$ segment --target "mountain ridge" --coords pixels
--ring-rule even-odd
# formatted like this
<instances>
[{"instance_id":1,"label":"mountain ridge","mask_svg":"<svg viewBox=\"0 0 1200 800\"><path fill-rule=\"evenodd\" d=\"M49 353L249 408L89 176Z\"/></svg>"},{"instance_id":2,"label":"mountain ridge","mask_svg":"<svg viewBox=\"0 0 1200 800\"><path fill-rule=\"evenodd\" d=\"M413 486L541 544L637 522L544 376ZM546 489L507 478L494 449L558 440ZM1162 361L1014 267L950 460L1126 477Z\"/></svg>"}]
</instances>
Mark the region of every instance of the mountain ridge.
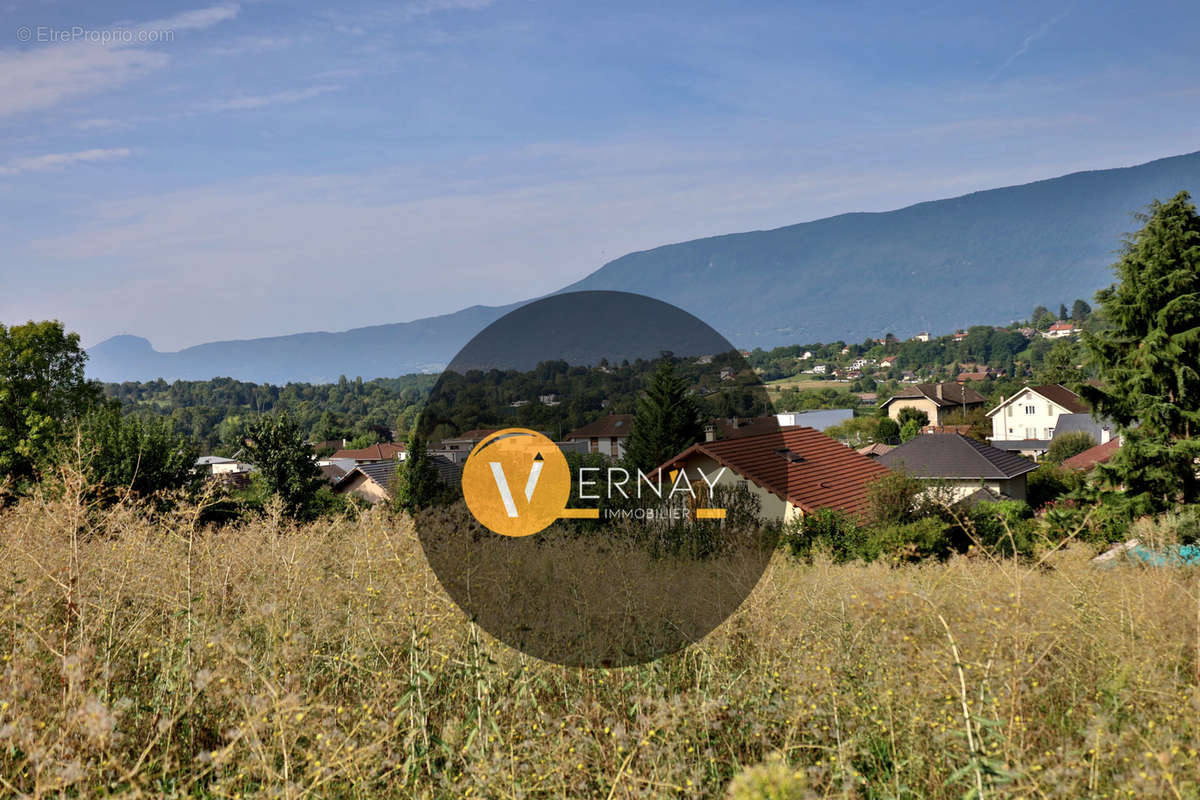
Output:
<instances>
[{"instance_id":1,"label":"mountain ridge","mask_svg":"<svg viewBox=\"0 0 1200 800\"><path fill-rule=\"evenodd\" d=\"M700 317L740 347L841 340L856 341L890 331L904 337L920 330L945 331L970 324L999 324L1027 316L1033 306L1088 298L1112 280L1110 268L1123 234L1137 227L1133 215L1154 199L1165 200L1181 190L1200 191L1200 151L1129 166L1087 171L917 203L892 211L852 212L771 229L726 233L625 254L550 295L579 290L615 290L642 293L674 304ZM475 305L448 314L333 332L313 332L202 344L172 352L157 352L142 337L115 336L90 348L89 374L102 380L201 379L223 376L259 382L328 382L343 374L368 378L439 369L480 329L528 300L500 306Z\"/></svg>"}]
</instances>

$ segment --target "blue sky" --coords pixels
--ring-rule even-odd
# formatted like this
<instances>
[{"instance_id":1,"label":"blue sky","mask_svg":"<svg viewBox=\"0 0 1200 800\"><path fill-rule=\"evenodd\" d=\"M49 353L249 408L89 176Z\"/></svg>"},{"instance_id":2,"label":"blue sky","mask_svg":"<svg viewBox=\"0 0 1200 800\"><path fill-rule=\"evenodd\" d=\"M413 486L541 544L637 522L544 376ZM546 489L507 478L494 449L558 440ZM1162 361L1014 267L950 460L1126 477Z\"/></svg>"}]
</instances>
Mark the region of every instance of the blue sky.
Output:
<instances>
[{"instance_id":1,"label":"blue sky","mask_svg":"<svg viewBox=\"0 0 1200 800\"><path fill-rule=\"evenodd\" d=\"M1199 3L1017 2L997 4L866 2L542 2L538 0L452 0L204 3L0 0L0 278L0 322L58 317L92 344L116 333L136 333L164 351L207 341L405 321L478 303L501 304L554 290L628 251L714 234L779 226L854 210L877 210L1080 170L1127 165L1200 149Z\"/></svg>"}]
</instances>

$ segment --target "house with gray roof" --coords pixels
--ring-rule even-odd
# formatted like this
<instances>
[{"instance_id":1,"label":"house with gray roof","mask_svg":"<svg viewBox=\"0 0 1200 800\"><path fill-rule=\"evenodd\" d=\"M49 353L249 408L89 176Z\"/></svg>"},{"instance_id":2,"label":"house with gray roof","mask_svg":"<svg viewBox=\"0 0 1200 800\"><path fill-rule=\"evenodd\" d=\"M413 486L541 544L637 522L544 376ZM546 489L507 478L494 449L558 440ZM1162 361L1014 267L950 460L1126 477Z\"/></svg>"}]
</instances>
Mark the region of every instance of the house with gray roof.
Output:
<instances>
[{"instance_id":1,"label":"house with gray roof","mask_svg":"<svg viewBox=\"0 0 1200 800\"><path fill-rule=\"evenodd\" d=\"M999 449L957 433L919 434L907 442L879 456L876 460L879 464L931 482L948 492L950 501L955 502L984 489L1007 499L1026 500L1026 475L1037 468L1037 464L1015 453Z\"/></svg>"},{"instance_id":2,"label":"house with gray roof","mask_svg":"<svg viewBox=\"0 0 1200 800\"><path fill-rule=\"evenodd\" d=\"M945 424L947 416L956 411L966 413L986 406L987 399L974 389L955 383L919 383L902 389L880 405L892 419L897 420L901 410L910 407L925 412L930 424L939 425Z\"/></svg>"},{"instance_id":3,"label":"house with gray roof","mask_svg":"<svg viewBox=\"0 0 1200 800\"><path fill-rule=\"evenodd\" d=\"M1096 419L1089 413L1071 413L1059 415L1055 429L1054 438L1068 433L1081 432L1089 434L1097 444L1106 444L1114 437L1115 423L1108 419Z\"/></svg>"},{"instance_id":4,"label":"house with gray roof","mask_svg":"<svg viewBox=\"0 0 1200 800\"><path fill-rule=\"evenodd\" d=\"M332 486L334 494L352 494L372 504L387 501L392 498L393 482L400 462L393 460L360 464L338 477L332 478ZM443 483L456 487L461 481L461 467L452 460L443 455L434 453L428 457Z\"/></svg>"}]
</instances>

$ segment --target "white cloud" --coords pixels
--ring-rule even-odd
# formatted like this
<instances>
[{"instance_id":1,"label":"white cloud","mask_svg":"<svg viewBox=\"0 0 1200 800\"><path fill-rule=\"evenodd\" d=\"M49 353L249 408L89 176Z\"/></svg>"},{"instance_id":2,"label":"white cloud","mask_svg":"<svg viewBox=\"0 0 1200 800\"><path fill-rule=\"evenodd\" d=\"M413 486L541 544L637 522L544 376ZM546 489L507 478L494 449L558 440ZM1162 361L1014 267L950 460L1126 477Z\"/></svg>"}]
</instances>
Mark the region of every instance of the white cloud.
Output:
<instances>
[{"instance_id":1,"label":"white cloud","mask_svg":"<svg viewBox=\"0 0 1200 800\"><path fill-rule=\"evenodd\" d=\"M459 10L478 10L492 6L495 0L419 0L415 2L411 2L401 6L401 13L411 18L433 14L446 11Z\"/></svg>"},{"instance_id":2,"label":"white cloud","mask_svg":"<svg viewBox=\"0 0 1200 800\"><path fill-rule=\"evenodd\" d=\"M78 130L85 131L99 130L104 131L123 130L133 126L127 121L119 120L108 118L91 118L73 122L71 126Z\"/></svg>"},{"instance_id":3,"label":"white cloud","mask_svg":"<svg viewBox=\"0 0 1200 800\"><path fill-rule=\"evenodd\" d=\"M108 90L129 82L165 65L169 60L165 54L142 49L108 47L86 43L73 43L23 51L0 52L0 117L51 108L69 99Z\"/></svg>"},{"instance_id":4,"label":"white cloud","mask_svg":"<svg viewBox=\"0 0 1200 800\"><path fill-rule=\"evenodd\" d=\"M297 42L297 38L286 36L251 36L249 37L241 37L225 43L219 44L210 49L211 54L221 56L241 55L259 53L289 48Z\"/></svg>"},{"instance_id":5,"label":"white cloud","mask_svg":"<svg viewBox=\"0 0 1200 800\"><path fill-rule=\"evenodd\" d=\"M170 60L165 53L142 47L131 46L120 41L109 43L78 39L73 41L28 49L0 51L0 117L52 108L68 100L109 90L128 83L165 66ZM232 18L239 12L237 5L219 5L191 11L157 21L132 25L112 25L113 29L137 31L182 31L206 28Z\"/></svg>"},{"instance_id":6,"label":"white cloud","mask_svg":"<svg viewBox=\"0 0 1200 800\"><path fill-rule=\"evenodd\" d=\"M196 107L197 111L210 111L244 110L261 108L267 106L300 102L339 89L339 86L315 86L302 89L288 90L264 95L240 96L200 104Z\"/></svg>"},{"instance_id":7,"label":"white cloud","mask_svg":"<svg viewBox=\"0 0 1200 800\"><path fill-rule=\"evenodd\" d=\"M56 153L10 160L6 165L0 165L0 175L13 175L25 172L41 171L65 168L74 164L108 161L127 157L132 154L130 148L112 148L110 149L95 149L66 153Z\"/></svg>"},{"instance_id":8,"label":"white cloud","mask_svg":"<svg viewBox=\"0 0 1200 800\"><path fill-rule=\"evenodd\" d=\"M334 23L334 30L344 34L354 36L363 36L375 31L380 25L391 25L407 22L445 12L481 10L492 6L496 0L414 0L410 2L396 4L381 10L373 10L365 13L347 14L338 9L327 10L323 15Z\"/></svg>"},{"instance_id":9,"label":"white cloud","mask_svg":"<svg viewBox=\"0 0 1200 800\"><path fill-rule=\"evenodd\" d=\"M142 30L152 31L161 30L172 30L176 31L204 29L234 18L239 12L240 6L234 3L210 6L206 8L187 11L164 19L148 22L137 27Z\"/></svg>"}]
</instances>

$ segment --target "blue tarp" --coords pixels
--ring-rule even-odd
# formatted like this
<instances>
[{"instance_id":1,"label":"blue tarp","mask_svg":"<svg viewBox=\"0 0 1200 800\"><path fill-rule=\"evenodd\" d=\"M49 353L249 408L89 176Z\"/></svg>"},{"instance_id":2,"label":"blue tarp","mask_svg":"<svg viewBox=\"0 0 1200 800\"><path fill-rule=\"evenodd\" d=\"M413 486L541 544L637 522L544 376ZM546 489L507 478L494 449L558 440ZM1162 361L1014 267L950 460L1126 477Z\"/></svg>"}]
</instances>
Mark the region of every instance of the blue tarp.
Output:
<instances>
[{"instance_id":1,"label":"blue tarp","mask_svg":"<svg viewBox=\"0 0 1200 800\"><path fill-rule=\"evenodd\" d=\"M1128 549L1122 554L1125 558L1132 562L1150 566L1174 566L1195 565L1200 566L1200 545L1178 545L1160 549L1152 549L1139 544ZM1118 558L1108 563L1117 563L1122 559Z\"/></svg>"}]
</instances>

